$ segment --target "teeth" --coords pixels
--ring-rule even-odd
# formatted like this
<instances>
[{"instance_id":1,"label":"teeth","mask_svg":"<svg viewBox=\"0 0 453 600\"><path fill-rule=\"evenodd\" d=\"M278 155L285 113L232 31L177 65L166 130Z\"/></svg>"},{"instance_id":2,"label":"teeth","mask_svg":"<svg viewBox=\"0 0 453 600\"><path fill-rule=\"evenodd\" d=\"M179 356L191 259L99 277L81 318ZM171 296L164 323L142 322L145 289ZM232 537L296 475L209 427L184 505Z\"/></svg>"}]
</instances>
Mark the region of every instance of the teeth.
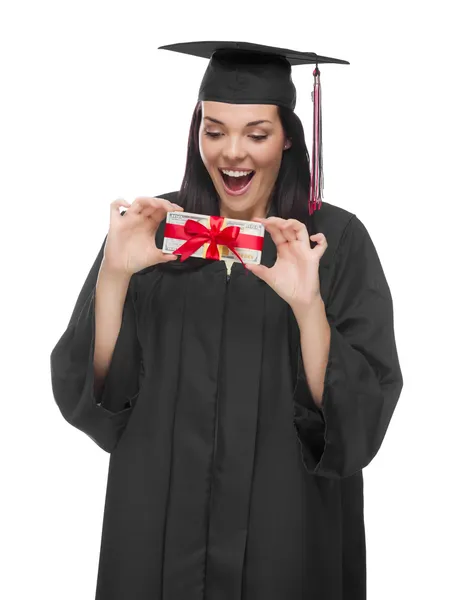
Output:
<instances>
[{"instance_id":1,"label":"teeth","mask_svg":"<svg viewBox=\"0 0 453 600\"><path fill-rule=\"evenodd\" d=\"M224 169L221 170L224 174L235 177L239 177L247 175L253 172L253 170L247 171L235 171L223 170Z\"/></svg>"}]
</instances>

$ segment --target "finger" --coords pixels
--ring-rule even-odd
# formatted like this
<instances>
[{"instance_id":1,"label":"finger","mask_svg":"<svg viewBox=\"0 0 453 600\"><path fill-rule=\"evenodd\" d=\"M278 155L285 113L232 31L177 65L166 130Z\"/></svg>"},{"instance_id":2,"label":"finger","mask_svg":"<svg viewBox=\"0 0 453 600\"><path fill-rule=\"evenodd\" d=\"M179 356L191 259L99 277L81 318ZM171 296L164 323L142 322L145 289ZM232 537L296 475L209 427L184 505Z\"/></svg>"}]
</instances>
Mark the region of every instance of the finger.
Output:
<instances>
[{"instance_id":1,"label":"finger","mask_svg":"<svg viewBox=\"0 0 453 600\"><path fill-rule=\"evenodd\" d=\"M130 207L131 205L130 203L123 198L118 198L109 204L111 205L109 206L116 208L116 209L120 207Z\"/></svg>"},{"instance_id":2,"label":"finger","mask_svg":"<svg viewBox=\"0 0 453 600\"><path fill-rule=\"evenodd\" d=\"M153 224L156 228L165 217L168 211L163 207L146 206L138 213L142 217L146 218L149 222Z\"/></svg>"},{"instance_id":3,"label":"finger","mask_svg":"<svg viewBox=\"0 0 453 600\"><path fill-rule=\"evenodd\" d=\"M301 241L306 243L307 247L309 244L309 238L307 229L304 223L295 219L285 219L278 217L270 217L266 219L256 217L252 219L263 223L266 229L271 235L274 242L277 246L285 242Z\"/></svg>"},{"instance_id":4,"label":"finger","mask_svg":"<svg viewBox=\"0 0 453 600\"><path fill-rule=\"evenodd\" d=\"M167 212L180 212L184 211L184 207L170 203L169 205L165 204L161 206L154 206L153 204L145 205L140 214L147 216L152 216L154 213L156 217L160 219L166 216Z\"/></svg>"},{"instance_id":5,"label":"finger","mask_svg":"<svg viewBox=\"0 0 453 600\"><path fill-rule=\"evenodd\" d=\"M165 218L168 212L175 211L175 206L169 201L165 199L149 197L139 197L133 202L137 207L135 210L136 213L148 218L153 221L155 225L159 225L161 221ZM133 204L132 208L134 208Z\"/></svg>"},{"instance_id":6,"label":"finger","mask_svg":"<svg viewBox=\"0 0 453 600\"><path fill-rule=\"evenodd\" d=\"M260 217L253 217L252 221L258 221L264 225L267 223L275 224L278 227L283 231L284 230L291 225L296 233L303 232L307 232L307 226L303 222L296 219L284 219L280 217L267 217L267 219Z\"/></svg>"},{"instance_id":7,"label":"finger","mask_svg":"<svg viewBox=\"0 0 453 600\"><path fill-rule=\"evenodd\" d=\"M293 225L285 221L285 223L281 225L277 223L275 225L281 233L281 234L284 238L286 242L295 241L297 240L295 232L293 230Z\"/></svg>"},{"instance_id":8,"label":"finger","mask_svg":"<svg viewBox=\"0 0 453 600\"><path fill-rule=\"evenodd\" d=\"M265 265L249 263L245 263L246 268L254 274L265 282L269 284L270 282L270 268L263 266Z\"/></svg>"},{"instance_id":9,"label":"finger","mask_svg":"<svg viewBox=\"0 0 453 600\"><path fill-rule=\"evenodd\" d=\"M282 226L281 222L285 223L285 220L274 217L270 218L262 221L263 225L270 235L276 246L286 243L287 240L285 236L282 231ZM278 220L271 220L276 219Z\"/></svg>"},{"instance_id":10,"label":"finger","mask_svg":"<svg viewBox=\"0 0 453 600\"><path fill-rule=\"evenodd\" d=\"M160 262L172 262L178 259L179 257L179 255L177 255L165 253L161 251Z\"/></svg>"},{"instance_id":11,"label":"finger","mask_svg":"<svg viewBox=\"0 0 453 600\"><path fill-rule=\"evenodd\" d=\"M167 253L156 247L156 249L158 253L158 257L156 262L159 264L162 263L172 262L176 261L179 257L179 255L176 255L172 253Z\"/></svg>"},{"instance_id":12,"label":"finger","mask_svg":"<svg viewBox=\"0 0 453 600\"><path fill-rule=\"evenodd\" d=\"M302 242L309 246L309 237L307 228L304 222L294 219L289 219L288 222L292 224L297 240Z\"/></svg>"},{"instance_id":13,"label":"finger","mask_svg":"<svg viewBox=\"0 0 453 600\"><path fill-rule=\"evenodd\" d=\"M123 197L118 197L117 199L110 203L113 205L114 204L121 203L119 204L124 203L124 205L130 205L130 203Z\"/></svg>"},{"instance_id":14,"label":"finger","mask_svg":"<svg viewBox=\"0 0 453 600\"><path fill-rule=\"evenodd\" d=\"M298 241L298 233L302 224L298 221L294 219L288 219L282 227L282 232L288 242Z\"/></svg>"},{"instance_id":15,"label":"finger","mask_svg":"<svg viewBox=\"0 0 453 600\"><path fill-rule=\"evenodd\" d=\"M110 218L116 218L116 216L121 216L120 208L124 207L128 207L127 208L131 206L129 202L128 202L123 198L117 198L117 199L110 203Z\"/></svg>"},{"instance_id":16,"label":"finger","mask_svg":"<svg viewBox=\"0 0 453 600\"><path fill-rule=\"evenodd\" d=\"M322 233L318 233L310 236L310 239L315 240L318 244L327 246L328 245L327 240L324 234Z\"/></svg>"},{"instance_id":17,"label":"finger","mask_svg":"<svg viewBox=\"0 0 453 600\"><path fill-rule=\"evenodd\" d=\"M302 244L305 243L308 247L308 234L306 231L305 225L294 219L289 220L282 220L282 222L275 222L274 224L270 224L268 230L273 232L273 239L277 240L278 244L282 243L297 242Z\"/></svg>"},{"instance_id":18,"label":"finger","mask_svg":"<svg viewBox=\"0 0 453 600\"><path fill-rule=\"evenodd\" d=\"M158 226L162 221L167 219L168 213L173 212L181 212L185 210L182 207L176 208L172 206L166 206L156 209L150 208L148 212L150 213L146 212L147 216Z\"/></svg>"},{"instance_id":19,"label":"finger","mask_svg":"<svg viewBox=\"0 0 453 600\"><path fill-rule=\"evenodd\" d=\"M288 242L300 241L305 243L308 247L309 239L308 232L305 224L299 220L293 219L282 220L275 222L277 227L280 227L282 233L285 237Z\"/></svg>"},{"instance_id":20,"label":"finger","mask_svg":"<svg viewBox=\"0 0 453 600\"><path fill-rule=\"evenodd\" d=\"M309 237L313 238L321 244L327 246L328 244L326 237L323 233L318 233Z\"/></svg>"},{"instance_id":21,"label":"finger","mask_svg":"<svg viewBox=\"0 0 453 600\"><path fill-rule=\"evenodd\" d=\"M166 206L169 210L173 210L173 203L165 199L152 197L137 197L132 204L130 211L132 213L140 214L146 207L162 211Z\"/></svg>"},{"instance_id":22,"label":"finger","mask_svg":"<svg viewBox=\"0 0 453 600\"><path fill-rule=\"evenodd\" d=\"M320 233L318 233L311 236L309 238L317 242L317 244L312 250L319 258L323 255L328 246L327 240L324 234Z\"/></svg>"},{"instance_id":23,"label":"finger","mask_svg":"<svg viewBox=\"0 0 453 600\"><path fill-rule=\"evenodd\" d=\"M278 217L272 216L274 217L269 217L264 220L268 223L279 225L281 226L284 225L287 221L287 219L284 219L280 217Z\"/></svg>"},{"instance_id":24,"label":"finger","mask_svg":"<svg viewBox=\"0 0 453 600\"><path fill-rule=\"evenodd\" d=\"M128 214L140 214L144 207L144 202L143 204L142 198L135 198L133 202L132 203L131 207L128 212L130 213Z\"/></svg>"},{"instance_id":25,"label":"finger","mask_svg":"<svg viewBox=\"0 0 453 600\"><path fill-rule=\"evenodd\" d=\"M169 212L183 212L184 208L178 204L170 202L165 199L153 199L156 200L165 200L161 204L154 208L154 203L151 203L150 210L146 214L159 224Z\"/></svg>"}]
</instances>

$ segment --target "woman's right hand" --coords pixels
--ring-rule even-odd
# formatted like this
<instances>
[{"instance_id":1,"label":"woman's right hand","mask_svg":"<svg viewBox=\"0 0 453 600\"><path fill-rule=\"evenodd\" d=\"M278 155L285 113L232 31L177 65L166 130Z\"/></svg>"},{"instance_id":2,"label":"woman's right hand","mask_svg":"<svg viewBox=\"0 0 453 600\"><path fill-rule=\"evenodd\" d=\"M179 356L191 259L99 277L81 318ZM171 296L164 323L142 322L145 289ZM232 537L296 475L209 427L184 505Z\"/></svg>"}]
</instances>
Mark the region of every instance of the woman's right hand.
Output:
<instances>
[{"instance_id":1,"label":"woman's right hand","mask_svg":"<svg viewBox=\"0 0 453 600\"><path fill-rule=\"evenodd\" d=\"M155 234L159 225L169 211L184 211L182 207L165 199L150 197L137 197L131 205L123 199L117 199L110 204L110 225L104 250L103 266L110 271L131 276L135 273L147 267L166 262L177 260L177 255L163 253L155 244ZM121 216L120 207L126 207L127 211Z\"/></svg>"}]
</instances>

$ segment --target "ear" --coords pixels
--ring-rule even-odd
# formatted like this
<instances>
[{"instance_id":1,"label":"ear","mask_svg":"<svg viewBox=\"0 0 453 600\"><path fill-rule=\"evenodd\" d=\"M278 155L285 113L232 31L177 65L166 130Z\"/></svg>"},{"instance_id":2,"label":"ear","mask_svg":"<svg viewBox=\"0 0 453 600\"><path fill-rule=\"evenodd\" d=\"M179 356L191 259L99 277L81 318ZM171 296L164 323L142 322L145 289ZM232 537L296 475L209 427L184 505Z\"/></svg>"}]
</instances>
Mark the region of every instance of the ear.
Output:
<instances>
[{"instance_id":1,"label":"ear","mask_svg":"<svg viewBox=\"0 0 453 600\"><path fill-rule=\"evenodd\" d=\"M286 138L285 144L283 149L286 150L290 148L292 144L291 140L288 138L287 140Z\"/></svg>"}]
</instances>

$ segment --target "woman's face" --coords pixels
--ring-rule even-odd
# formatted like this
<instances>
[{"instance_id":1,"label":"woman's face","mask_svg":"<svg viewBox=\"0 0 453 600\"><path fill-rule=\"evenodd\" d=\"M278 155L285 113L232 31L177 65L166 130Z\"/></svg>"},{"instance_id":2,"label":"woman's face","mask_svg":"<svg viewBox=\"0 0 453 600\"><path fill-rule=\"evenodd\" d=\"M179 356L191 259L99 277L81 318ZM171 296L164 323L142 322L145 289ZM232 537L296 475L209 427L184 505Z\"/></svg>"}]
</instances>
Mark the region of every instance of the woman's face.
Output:
<instances>
[{"instance_id":1,"label":"woman's face","mask_svg":"<svg viewBox=\"0 0 453 600\"><path fill-rule=\"evenodd\" d=\"M270 194L277 178L285 145L290 146L290 142L286 140L276 105L245 104L232 104L210 101L202 101L202 117L199 133L199 141L200 153L204 164L210 175L221 202L220 215L248 220L256 216L265 217Z\"/></svg>"}]
</instances>

